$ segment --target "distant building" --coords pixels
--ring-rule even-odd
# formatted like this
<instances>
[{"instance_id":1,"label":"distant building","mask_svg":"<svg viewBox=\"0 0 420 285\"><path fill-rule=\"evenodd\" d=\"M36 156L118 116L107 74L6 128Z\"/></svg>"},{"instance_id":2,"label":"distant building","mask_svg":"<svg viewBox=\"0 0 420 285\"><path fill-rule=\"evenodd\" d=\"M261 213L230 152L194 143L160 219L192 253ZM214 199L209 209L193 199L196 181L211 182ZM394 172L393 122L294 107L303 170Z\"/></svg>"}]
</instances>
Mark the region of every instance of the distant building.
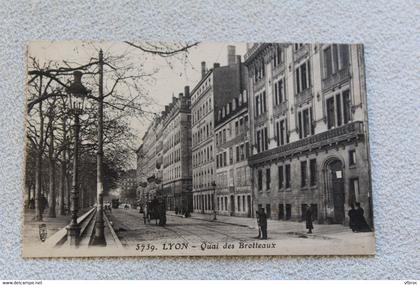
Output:
<instances>
[{"instance_id":1,"label":"distant building","mask_svg":"<svg viewBox=\"0 0 420 285\"><path fill-rule=\"evenodd\" d=\"M243 88L242 74L244 69L239 56L236 56L234 46L228 46L228 65L222 67L216 62L211 69L207 71L205 61L201 65L202 77L191 93L192 138L193 207L195 211L203 213L213 213L215 210L216 170L214 133L215 121L215 112L240 94Z\"/></svg>"},{"instance_id":2,"label":"distant building","mask_svg":"<svg viewBox=\"0 0 420 285\"><path fill-rule=\"evenodd\" d=\"M160 129L160 121L159 117L157 117L148 128L142 139L143 139L143 143L137 151L137 176L139 199L144 202L149 201L158 195L159 185L159 179L161 176L161 170L157 168L157 166L161 160L162 152L161 141L158 136Z\"/></svg>"},{"instance_id":3,"label":"distant building","mask_svg":"<svg viewBox=\"0 0 420 285\"><path fill-rule=\"evenodd\" d=\"M248 67L249 79L248 83L250 128L252 151L249 161L252 168L255 208L265 208L269 217L273 219L292 220L299 220L303 219L307 204L312 204L319 223L344 223L348 221L347 211L352 203L360 202L368 220L372 221L372 204L369 160L364 59L362 45L290 44L275 44L265 43L250 45L245 57L245 63Z\"/></svg>"},{"instance_id":4,"label":"distant building","mask_svg":"<svg viewBox=\"0 0 420 285\"><path fill-rule=\"evenodd\" d=\"M162 181L161 185L162 189L161 195L165 197L167 202L167 206L169 210L177 210L182 211L187 210L191 211L193 206L192 203L192 185L191 150L191 127L190 102L189 86L184 87L184 94L180 92L179 97L173 97L172 101L165 109L161 117L162 127L162 131L160 136L163 142L162 147L162 151L163 163L160 167L163 171Z\"/></svg>"},{"instance_id":5,"label":"distant building","mask_svg":"<svg viewBox=\"0 0 420 285\"><path fill-rule=\"evenodd\" d=\"M253 217L251 181L251 172L248 163L248 158L250 154L249 131L248 101L246 91L243 91L224 106L220 107L217 112L215 127L216 163L216 171L217 175L216 182L216 205L218 214L236 216Z\"/></svg>"},{"instance_id":6,"label":"distant building","mask_svg":"<svg viewBox=\"0 0 420 285\"><path fill-rule=\"evenodd\" d=\"M132 202L136 198L137 180L137 173L136 169L131 169L126 171L125 171L122 176L118 179L118 185L121 190L121 197L123 200Z\"/></svg>"}]
</instances>

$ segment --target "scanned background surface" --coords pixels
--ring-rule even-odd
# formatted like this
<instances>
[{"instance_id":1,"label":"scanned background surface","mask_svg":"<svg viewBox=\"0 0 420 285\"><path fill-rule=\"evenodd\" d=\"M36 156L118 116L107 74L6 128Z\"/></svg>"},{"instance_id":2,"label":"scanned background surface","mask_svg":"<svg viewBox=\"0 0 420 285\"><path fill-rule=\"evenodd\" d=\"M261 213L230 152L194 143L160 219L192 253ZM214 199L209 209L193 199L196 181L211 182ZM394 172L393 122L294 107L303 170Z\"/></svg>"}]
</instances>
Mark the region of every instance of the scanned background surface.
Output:
<instances>
[{"instance_id":1,"label":"scanned background surface","mask_svg":"<svg viewBox=\"0 0 420 285\"><path fill-rule=\"evenodd\" d=\"M0 279L31 279L112 278L127 279L149 278L153 279L192 278L343 278L370 278L374 279L391 278L420 278L420 263L418 243L419 225L418 221L419 205L419 111L420 104L418 76L418 52L419 8L414 1L372 1L367 4L361 1L341 1L336 3L307 1L275 1L216 1L212 2L174 1L115 1L111 3L103 1L84 3L77 1L67 1L65 5L55 1L2 1L0 16L1 47L0 58L0 190ZM155 258L22 260L21 256L20 231L21 226L24 101L24 48L27 41L32 39L163 40L255 41L322 42L364 43L366 64L374 207L377 256L372 258L350 257L323 257L199 258Z\"/></svg>"}]
</instances>

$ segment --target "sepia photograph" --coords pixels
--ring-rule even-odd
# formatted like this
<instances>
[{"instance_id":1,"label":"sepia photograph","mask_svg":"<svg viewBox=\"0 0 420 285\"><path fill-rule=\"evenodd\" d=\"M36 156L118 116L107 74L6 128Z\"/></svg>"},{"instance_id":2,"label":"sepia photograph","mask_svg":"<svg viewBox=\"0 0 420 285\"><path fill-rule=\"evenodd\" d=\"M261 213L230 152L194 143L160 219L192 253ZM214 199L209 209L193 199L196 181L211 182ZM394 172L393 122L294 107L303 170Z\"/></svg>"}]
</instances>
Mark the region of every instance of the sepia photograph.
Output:
<instances>
[{"instance_id":1,"label":"sepia photograph","mask_svg":"<svg viewBox=\"0 0 420 285\"><path fill-rule=\"evenodd\" d=\"M22 215L22 256L28 258L51 257L186 256L344 255L375 255L375 241L364 50L363 44L323 43L252 43L112 41L30 41L26 51L25 154Z\"/></svg>"}]
</instances>

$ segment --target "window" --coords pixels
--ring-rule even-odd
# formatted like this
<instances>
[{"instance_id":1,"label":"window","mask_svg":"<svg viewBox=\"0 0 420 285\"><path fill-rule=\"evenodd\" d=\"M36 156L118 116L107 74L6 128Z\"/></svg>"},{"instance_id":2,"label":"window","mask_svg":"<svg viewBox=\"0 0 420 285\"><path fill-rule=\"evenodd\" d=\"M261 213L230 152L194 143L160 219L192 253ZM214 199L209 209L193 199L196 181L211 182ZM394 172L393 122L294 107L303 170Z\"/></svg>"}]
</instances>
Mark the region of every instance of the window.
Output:
<instances>
[{"instance_id":1,"label":"window","mask_svg":"<svg viewBox=\"0 0 420 285\"><path fill-rule=\"evenodd\" d=\"M298 112L299 128L299 138L303 138L314 134L315 131L313 121L312 111L312 107L310 107L306 109Z\"/></svg>"},{"instance_id":2,"label":"window","mask_svg":"<svg viewBox=\"0 0 420 285\"><path fill-rule=\"evenodd\" d=\"M267 131L267 127L264 128L260 130L258 130L256 136L258 137L256 138L257 144L257 151L258 153L262 151L264 151L268 149L268 140Z\"/></svg>"},{"instance_id":3,"label":"window","mask_svg":"<svg viewBox=\"0 0 420 285\"><path fill-rule=\"evenodd\" d=\"M331 46L330 46L323 50L324 56L324 78L328 78L333 72L331 53Z\"/></svg>"},{"instance_id":4,"label":"window","mask_svg":"<svg viewBox=\"0 0 420 285\"><path fill-rule=\"evenodd\" d=\"M237 209L239 213L241 210L241 201L240 196L237 196Z\"/></svg>"},{"instance_id":5,"label":"window","mask_svg":"<svg viewBox=\"0 0 420 285\"><path fill-rule=\"evenodd\" d=\"M233 149L231 146L229 149L229 159L231 166L233 163Z\"/></svg>"},{"instance_id":6,"label":"window","mask_svg":"<svg viewBox=\"0 0 420 285\"><path fill-rule=\"evenodd\" d=\"M298 94L310 87L311 83L310 68L310 62L308 59L307 61L303 63L295 69L295 75L296 81L295 79L296 89L296 94Z\"/></svg>"},{"instance_id":7,"label":"window","mask_svg":"<svg viewBox=\"0 0 420 285\"><path fill-rule=\"evenodd\" d=\"M329 46L323 50L323 60L324 78L327 78L336 73L344 68L348 67L349 63L349 49L348 45L339 45L335 44L330 46Z\"/></svg>"},{"instance_id":8,"label":"window","mask_svg":"<svg viewBox=\"0 0 420 285\"><path fill-rule=\"evenodd\" d=\"M317 170L316 159L311 159L310 162L310 186L315 186L317 182Z\"/></svg>"},{"instance_id":9,"label":"window","mask_svg":"<svg viewBox=\"0 0 420 285\"><path fill-rule=\"evenodd\" d=\"M349 153L349 165L352 166L356 165L356 151L354 150L350 150Z\"/></svg>"},{"instance_id":10,"label":"window","mask_svg":"<svg viewBox=\"0 0 420 285\"><path fill-rule=\"evenodd\" d=\"M326 100L327 116L328 128L338 127L351 121L351 101L350 97L349 90L345 90L337 93L331 97Z\"/></svg>"},{"instance_id":11,"label":"window","mask_svg":"<svg viewBox=\"0 0 420 285\"><path fill-rule=\"evenodd\" d=\"M328 129L330 129L335 126L335 119L334 102L334 97L330 97L332 98L327 99L326 104L327 102L327 123Z\"/></svg>"},{"instance_id":12,"label":"window","mask_svg":"<svg viewBox=\"0 0 420 285\"><path fill-rule=\"evenodd\" d=\"M342 94L343 108L343 123L345 124L349 122L350 120L350 114L351 104L349 90L345 90Z\"/></svg>"},{"instance_id":13,"label":"window","mask_svg":"<svg viewBox=\"0 0 420 285\"><path fill-rule=\"evenodd\" d=\"M291 177L290 168L290 164L286 164L288 165L285 165L285 188L290 188Z\"/></svg>"},{"instance_id":14,"label":"window","mask_svg":"<svg viewBox=\"0 0 420 285\"><path fill-rule=\"evenodd\" d=\"M284 101L285 101L285 93L286 95L285 84L283 83L283 79L281 79L274 83L274 93L275 105L278 105Z\"/></svg>"},{"instance_id":15,"label":"window","mask_svg":"<svg viewBox=\"0 0 420 285\"><path fill-rule=\"evenodd\" d=\"M283 188L284 184L284 179L283 166L278 166L278 188L281 189Z\"/></svg>"},{"instance_id":16,"label":"window","mask_svg":"<svg viewBox=\"0 0 420 285\"><path fill-rule=\"evenodd\" d=\"M307 182L307 161L301 161L301 187L305 187Z\"/></svg>"},{"instance_id":17,"label":"window","mask_svg":"<svg viewBox=\"0 0 420 285\"><path fill-rule=\"evenodd\" d=\"M262 191L262 170L258 170L258 191Z\"/></svg>"},{"instance_id":18,"label":"window","mask_svg":"<svg viewBox=\"0 0 420 285\"><path fill-rule=\"evenodd\" d=\"M270 190L271 180L270 168L267 168L266 171L266 189L267 191Z\"/></svg>"},{"instance_id":19,"label":"window","mask_svg":"<svg viewBox=\"0 0 420 285\"><path fill-rule=\"evenodd\" d=\"M283 62L282 55L282 49L278 46L275 47L274 56L274 67L276 67L281 64L282 60Z\"/></svg>"}]
</instances>

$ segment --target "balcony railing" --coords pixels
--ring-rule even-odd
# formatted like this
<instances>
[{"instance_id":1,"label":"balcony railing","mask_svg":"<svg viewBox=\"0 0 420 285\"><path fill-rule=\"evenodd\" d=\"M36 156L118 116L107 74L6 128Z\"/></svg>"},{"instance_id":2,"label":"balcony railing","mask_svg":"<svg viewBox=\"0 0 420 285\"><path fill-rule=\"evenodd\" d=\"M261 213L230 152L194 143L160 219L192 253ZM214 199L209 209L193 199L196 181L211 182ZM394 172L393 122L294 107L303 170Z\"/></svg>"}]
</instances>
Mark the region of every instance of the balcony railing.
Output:
<instances>
[{"instance_id":1,"label":"balcony railing","mask_svg":"<svg viewBox=\"0 0 420 285\"><path fill-rule=\"evenodd\" d=\"M287 102L285 101L277 105L275 105L273 109L274 109L274 114L275 116L279 116L284 113L286 112L287 108Z\"/></svg>"},{"instance_id":2,"label":"balcony railing","mask_svg":"<svg viewBox=\"0 0 420 285\"><path fill-rule=\"evenodd\" d=\"M310 44L304 44L303 46L298 49L299 50L294 51L294 59L295 61L299 61L300 59L309 55Z\"/></svg>"},{"instance_id":3,"label":"balcony railing","mask_svg":"<svg viewBox=\"0 0 420 285\"><path fill-rule=\"evenodd\" d=\"M298 155L304 152L310 151L313 149L321 149L340 142L354 140L352 139L357 139L364 134L363 129L363 122L353 122L337 128L318 134L281 146L254 155L249 158L249 164L254 165L272 160L281 159Z\"/></svg>"},{"instance_id":4,"label":"balcony railing","mask_svg":"<svg viewBox=\"0 0 420 285\"><path fill-rule=\"evenodd\" d=\"M295 95L295 103L298 105L302 104L312 99L312 87L310 87L305 89L299 93Z\"/></svg>"},{"instance_id":5,"label":"balcony railing","mask_svg":"<svg viewBox=\"0 0 420 285\"><path fill-rule=\"evenodd\" d=\"M350 77L349 67L345 67L343 68L337 72L322 80L322 89L325 90L331 89L333 87L349 79Z\"/></svg>"},{"instance_id":6,"label":"balcony railing","mask_svg":"<svg viewBox=\"0 0 420 285\"><path fill-rule=\"evenodd\" d=\"M265 112L259 115L255 118L255 123L256 125L260 125L264 123L268 120L268 114L269 113Z\"/></svg>"}]
</instances>

